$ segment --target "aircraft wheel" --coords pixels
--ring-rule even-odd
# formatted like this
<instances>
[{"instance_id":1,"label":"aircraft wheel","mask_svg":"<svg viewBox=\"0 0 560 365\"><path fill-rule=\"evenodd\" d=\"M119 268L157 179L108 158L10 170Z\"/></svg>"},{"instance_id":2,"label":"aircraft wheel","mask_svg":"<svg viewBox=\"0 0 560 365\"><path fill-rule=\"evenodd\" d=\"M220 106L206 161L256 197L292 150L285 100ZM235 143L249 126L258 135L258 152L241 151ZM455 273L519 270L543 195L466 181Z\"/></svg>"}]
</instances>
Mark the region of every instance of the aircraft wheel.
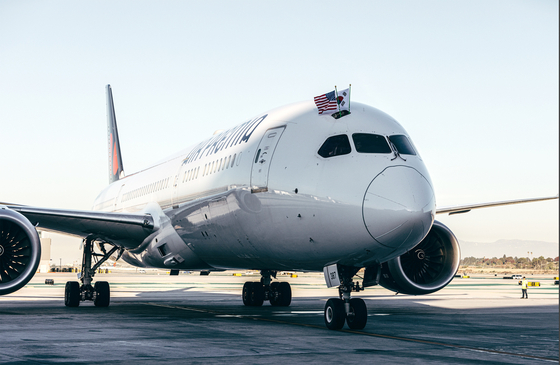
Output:
<instances>
[{"instance_id":1,"label":"aircraft wheel","mask_svg":"<svg viewBox=\"0 0 560 365\"><path fill-rule=\"evenodd\" d=\"M269 300L271 305L274 306L279 306L279 298L278 285L281 283L277 282L272 282L270 285L270 291Z\"/></svg>"},{"instance_id":2,"label":"aircraft wheel","mask_svg":"<svg viewBox=\"0 0 560 365\"><path fill-rule=\"evenodd\" d=\"M365 303L362 299L358 298L354 298L350 300L350 313L354 313L347 316L346 320L347 324L350 329L355 329L359 330L363 329L366 325L367 321L367 308Z\"/></svg>"},{"instance_id":3,"label":"aircraft wheel","mask_svg":"<svg viewBox=\"0 0 560 365\"><path fill-rule=\"evenodd\" d=\"M108 307L110 302L110 287L108 282L104 281L98 281L100 282L96 282L94 286L94 290L96 294L96 296L94 300L94 305L98 307Z\"/></svg>"},{"instance_id":4,"label":"aircraft wheel","mask_svg":"<svg viewBox=\"0 0 560 365\"><path fill-rule=\"evenodd\" d=\"M274 282L270 284L270 290L271 294L269 299L272 306L289 306L291 303L292 296L290 283L286 282Z\"/></svg>"},{"instance_id":5,"label":"aircraft wheel","mask_svg":"<svg viewBox=\"0 0 560 365\"><path fill-rule=\"evenodd\" d=\"M253 282L245 282L243 288L242 292L242 296L243 302L245 306L251 306L251 294L252 290Z\"/></svg>"},{"instance_id":6,"label":"aircraft wheel","mask_svg":"<svg viewBox=\"0 0 560 365\"><path fill-rule=\"evenodd\" d=\"M262 306L264 301L265 292L264 289L264 285L260 282L253 282L251 296L251 305L254 306Z\"/></svg>"},{"instance_id":7,"label":"aircraft wheel","mask_svg":"<svg viewBox=\"0 0 560 365\"><path fill-rule=\"evenodd\" d=\"M289 283L287 282L280 282L278 286L279 297L279 301L278 305L281 306L289 306L291 303L292 296L291 287Z\"/></svg>"},{"instance_id":8,"label":"aircraft wheel","mask_svg":"<svg viewBox=\"0 0 560 365\"><path fill-rule=\"evenodd\" d=\"M70 307L78 307L80 303L81 298L80 291L80 286L78 282L76 281L70 281L66 283L65 288L65 306Z\"/></svg>"},{"instance_id":9,"label":"aircraft wheel","mask_svg":"<svg viewBox=\"0 0 560 365\"><path fill-rule=\"evenodd\" d=\"M263 284L259 282L245 282L243 287L242 296L244 305L249 306L262 306L264 299L265 293Z\"/></svg>"},{"instance_id":10,"label":"aircraft wheel","mask_svg":"<svg viewBox=\"0 0 560 365\"><path fill-rule=\"evenodd\" d=\"M336 298L332 298L327 301L324 310L324 317L325 323L328 329L335 330L340 330L344 325L346 315L344 306L344 302L340 299Z\"/></svg>"}]
</instances>

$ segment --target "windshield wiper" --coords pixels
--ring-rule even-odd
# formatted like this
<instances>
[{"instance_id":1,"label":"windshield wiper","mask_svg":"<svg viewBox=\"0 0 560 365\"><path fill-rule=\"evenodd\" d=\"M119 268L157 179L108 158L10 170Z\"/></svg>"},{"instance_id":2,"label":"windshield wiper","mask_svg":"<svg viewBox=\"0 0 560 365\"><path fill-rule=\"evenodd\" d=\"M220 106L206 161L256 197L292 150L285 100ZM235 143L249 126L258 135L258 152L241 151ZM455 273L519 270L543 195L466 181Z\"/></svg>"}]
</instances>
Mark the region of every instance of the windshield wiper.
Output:
<instances>
[{"instance_id":1,"label":"windshield wiper","mask_svg":"<svg viewBox=\"0 0 560 365\"><path fill-rule=\"evenodd\" d=\"M398 158L400 158L404 161L406 161L406 159L401 156L398 150L391 140L387 138L387 139L392 150L394 154L394 157L390 160L392 161Z\"/></svg>"}]
</instances>

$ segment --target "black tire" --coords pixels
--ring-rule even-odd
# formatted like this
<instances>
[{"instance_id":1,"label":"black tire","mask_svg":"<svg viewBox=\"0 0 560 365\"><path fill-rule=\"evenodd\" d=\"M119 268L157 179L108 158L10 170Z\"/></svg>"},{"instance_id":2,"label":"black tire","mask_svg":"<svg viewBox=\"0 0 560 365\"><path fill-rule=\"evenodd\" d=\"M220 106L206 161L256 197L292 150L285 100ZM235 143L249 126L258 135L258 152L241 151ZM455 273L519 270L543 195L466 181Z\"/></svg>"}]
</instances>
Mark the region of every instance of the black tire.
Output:
<instances>
[{"instance_id":1,"label":"black tire","mask_svg":"<svg viewBox=\"0 0 560 365\"><path fill-rule=\"evenodd\" d=\"M252 284L251 299L251 306L262 306L263 304L265 295L264 286L261 282L253 282Z\"/></svg>"},{"instance_id":2,"label":"black tire","mask_svg":"<svg viewBox=\"0 0 560 365\"><path fill-rule=\"evenodd\" d=\"M98 307L108 307L110 302L110 287L108 282L104 281L100 281L95 283L94 288L96 295L94 301L94 305Z\"/></svg>"},{"instance_id":3,"label":"black tire","mask_svg":"<svg viewBox=\"0 0 560 365\"><path fill-rule=\"evenodd\" d=\"M249 306L262 306L264 302L265 293L264 286L261 282L245 282L243 287L242 296L244 305Z\"/></svg>"},{"instance_id":4,"label":"black tire","mask_svg":"<svg viewBox=\"0 0 560 365\"><path fill-rule=\"evenodd\" d=\"M242 296L243 302L245 306L251 306L251 297L253 282L245 282L243 288L242 292Z\"/></svg>"},{"instance_id":5,"label":"black tire","mask_svg":"<svg viewBox=\"0 0 560 365\"><path fill-rule=\"evenodd\" d=\"M269 301L272 306L279 306L279 299L280 295L279 294L278 287L280 283L278 282L272 282L270 285Z\"/></svg>"},{"instance_id":6,"label":"black tire","mask_svg":"<svg viewBox=\"0 0 560 365\"><path fill-rule=\"evenodd\" d=\"M286 307L290 305L291 303L292 296L291 287L289 283L287 282L280 282L277 289L278 293L278 306L282 306Z\"/></svg>"},{"instance_id":7,"label":"black tire","mask_svg":"<svg viewBox=\"0 0 560 365\"><path fill-rule=\"evenodd\" d=\"M328 329L333 330L340 330L344 325L346 315L344 306L344 302L340 299L336 298L332 298L327 301L324 310L324 317L325 323Z\"/></svg>"},{"instance_id":8,"label":"black tire","mask_svg":"<svg viewBox=\"0 0 560 365\"><path fill-rule=\"evenodd\" d=\"M350 329L361 330L366 326L367 322L367 308L365 303L362 299L358 298L354 298L350 300L350 311L354 315L348 315L346 319L347 324Z\"/></svg>"},{"instance_id":9,"label":"black tire","mask_svg":"<svg viewBox=\"0 0 560 365\"><path fill-rule=\"evenodd\" d=\"M80 303L81 298L80 291L80 286L78 282L76 281L70 281L66 283L65 288L65 306L70 307L78 307Z\"/></svg>"}]
</instances>

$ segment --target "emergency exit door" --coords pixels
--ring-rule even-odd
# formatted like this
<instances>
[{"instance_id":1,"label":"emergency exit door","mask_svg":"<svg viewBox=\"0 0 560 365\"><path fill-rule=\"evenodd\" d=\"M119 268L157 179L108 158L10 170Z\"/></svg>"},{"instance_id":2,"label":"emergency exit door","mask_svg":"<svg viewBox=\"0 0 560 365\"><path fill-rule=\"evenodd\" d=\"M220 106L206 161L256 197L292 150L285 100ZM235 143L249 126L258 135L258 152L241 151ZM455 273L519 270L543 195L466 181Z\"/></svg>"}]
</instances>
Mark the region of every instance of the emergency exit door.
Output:
<instances>
[{"instance_id":1,"label":"emergency exit door","mask_svg":"<svg viewBox=\"0 0 560 365\"><path fill-rule=\"evenodd\" d=\"M273 155L277 145L285 128L285 126L267 130L261 140L254 157L251 176L251 192L253 193L264 192L268 190L268 180L269 170Z\"/></svg>"}]
</instances>

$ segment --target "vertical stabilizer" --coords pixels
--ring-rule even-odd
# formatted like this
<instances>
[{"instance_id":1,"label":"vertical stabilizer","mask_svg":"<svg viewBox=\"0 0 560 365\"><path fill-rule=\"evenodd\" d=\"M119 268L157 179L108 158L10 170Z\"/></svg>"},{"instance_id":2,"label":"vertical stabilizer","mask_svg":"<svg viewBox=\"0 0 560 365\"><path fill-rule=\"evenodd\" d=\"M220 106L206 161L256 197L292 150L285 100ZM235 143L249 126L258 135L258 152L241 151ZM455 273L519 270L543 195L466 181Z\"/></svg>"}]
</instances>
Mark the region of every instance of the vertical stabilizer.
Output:
<instances>
[{"instance_id":1,"label":"vertical stabilizer","mask_svg":"<svg viewBox=\"0 0 560 365\"><path fill-rule=\"evenodd\" d=\"M116 121L113 99L112 92L110 85L106 85L107 97L107 114L108 136L108 145L109 167L109 183L112 183L118 180L124 176L123 166L120 146Z\"/></svg>"}]
</instances>

